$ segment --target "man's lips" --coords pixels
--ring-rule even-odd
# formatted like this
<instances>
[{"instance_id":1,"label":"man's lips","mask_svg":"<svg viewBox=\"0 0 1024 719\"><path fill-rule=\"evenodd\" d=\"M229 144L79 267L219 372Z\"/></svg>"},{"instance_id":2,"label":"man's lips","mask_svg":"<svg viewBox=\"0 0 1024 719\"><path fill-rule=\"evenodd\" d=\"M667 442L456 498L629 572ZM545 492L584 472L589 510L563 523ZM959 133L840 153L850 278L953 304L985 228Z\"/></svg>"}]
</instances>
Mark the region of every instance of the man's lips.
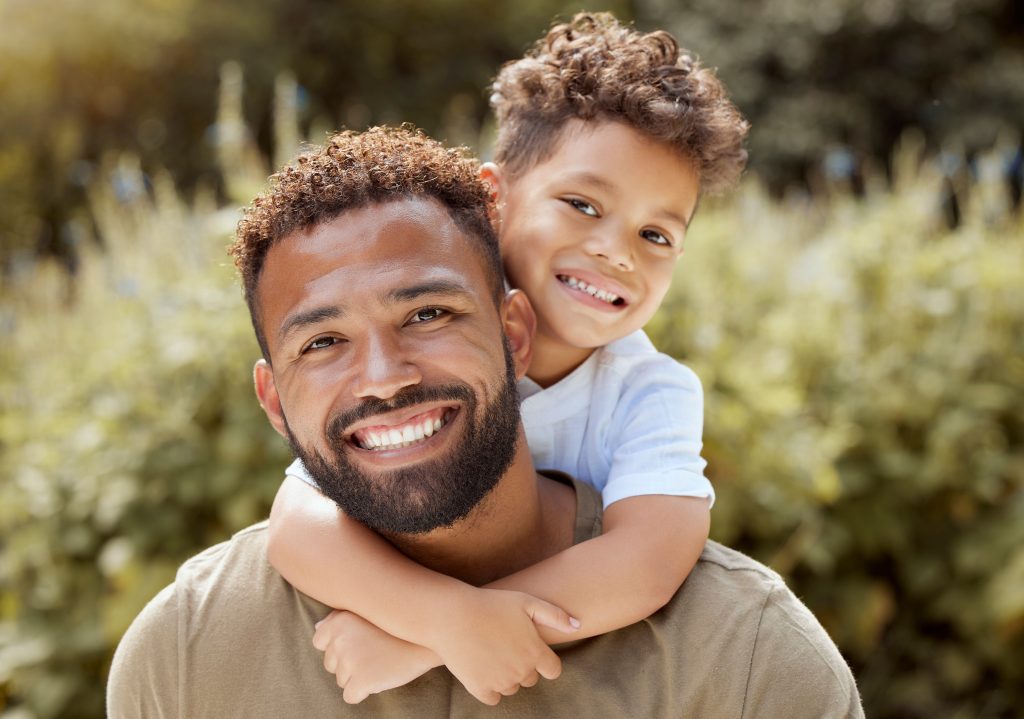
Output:
<instances>
[{"instance_id":1,"label":"man's lips","mask_svg":"<svg viewBox=\"0 0 1024 719\"><path fill-rule=\"evenodd\" d=\"M458 411L458 407L449 404L435 407L426 411L418 411L410 415L407 410L401 417L396 412L389 416L373 418L349 434L349 440L358 447L365 450L377 451L401 448L424 442L448 423Z\"/></svg>"},{"instance_id":2,"label":"man's lips","mask_svg":"<svg viewBox=\"0 0 1024 719\"><path fill-rule=\"evenodd\" d=\"M558 270L555 274L557 280L571 290L587 295L592 298L611 307L620 308L629 304L630 300L628 291L621 285L598 274L579 270Z\"/></svg>"}]
</instances>

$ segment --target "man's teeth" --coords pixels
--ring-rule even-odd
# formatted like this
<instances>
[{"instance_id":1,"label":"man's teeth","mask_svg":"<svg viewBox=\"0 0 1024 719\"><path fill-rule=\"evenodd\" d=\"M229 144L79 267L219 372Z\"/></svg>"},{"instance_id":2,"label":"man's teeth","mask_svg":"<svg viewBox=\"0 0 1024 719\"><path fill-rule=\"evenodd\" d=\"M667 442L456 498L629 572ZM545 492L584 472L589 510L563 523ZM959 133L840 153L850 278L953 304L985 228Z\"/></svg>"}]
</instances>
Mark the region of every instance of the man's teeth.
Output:
<instances>
[{"instance_id":1,"label":"man's teeth","mask_svg":"<svg viewBox=\"0 0 1024 719\"><path fill-rule=\"evenodd\" d=\"M558 278L564 283L575 289L580 290L603 301L610 303L615 303L621 298L617 295L598 288L574 277L562 275Z\"/></svg>"},{"instance_id":2,"label":"man's teeth","mask_svg":"<svg viewBox=\"0 0 1024 719\"><path fill-rule=\"evenodd\" d=\"M358 444L364 449L393 449L409 446L428 438L446 424L447 418L444 417L432 420L425 420L416 424L409 424L399 428L393 428L376 432L372 431L366 433L362 439L357 439Z\"/></svg>"}]
</instances>

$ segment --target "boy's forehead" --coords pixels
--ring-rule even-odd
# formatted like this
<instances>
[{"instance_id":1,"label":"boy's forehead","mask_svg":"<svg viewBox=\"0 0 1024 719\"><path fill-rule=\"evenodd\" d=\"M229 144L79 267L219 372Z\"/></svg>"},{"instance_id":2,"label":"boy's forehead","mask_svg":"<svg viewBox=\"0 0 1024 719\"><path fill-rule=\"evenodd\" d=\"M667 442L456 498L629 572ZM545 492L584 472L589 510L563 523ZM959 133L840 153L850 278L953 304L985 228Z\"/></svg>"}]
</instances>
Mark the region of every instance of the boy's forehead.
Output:
<instances>
[{"instance_id":1,"label":"boy's forehead","mask_svg":"<svg viewBox=\"0 0 1024 719\"><path fill-rule=\"evenodd\" d=\"M639 144L654 148L668 163L675 164L682 170L698 175L697 162L669 142L655 138L626 122L615 119L597 117L589 120L570 118L551 133L541 152L530 158L530 163L520 167L514 176L520 176L554 159L568 159L569 157L588 160L589 165L599 168L612 165L611 156L606 152L594 154L595 147L604 150L625 144ZM597 184L609 183L604 175L591 172L587 179Z\"/></svg>"}]
</instances>

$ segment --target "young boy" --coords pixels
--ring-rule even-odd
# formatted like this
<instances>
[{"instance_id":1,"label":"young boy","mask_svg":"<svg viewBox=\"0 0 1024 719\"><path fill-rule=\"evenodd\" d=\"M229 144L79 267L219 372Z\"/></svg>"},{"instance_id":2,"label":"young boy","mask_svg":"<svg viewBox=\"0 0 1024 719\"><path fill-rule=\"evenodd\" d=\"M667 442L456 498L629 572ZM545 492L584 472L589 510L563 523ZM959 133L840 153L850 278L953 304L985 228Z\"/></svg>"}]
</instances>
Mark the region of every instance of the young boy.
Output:
<instances>
[{"instance_id":1,"label":"young boy","mask_svg":"<svg viewBox=\"0 0 1024 719\"><path fill-rule=\"evenodd\" d=\"M269 554L274 566L297 588L329 605L343 609L318 626L314 641L351 702L406 682L443 662L474 696L489 704L560 670L547 645L607 632L648 617L669 600L692 569L707 537L713 490L702 474L702 388L692 372L655 350L640 328L652 317L666 293L700 194L718 192L737 181L746 159L742 144L747 127L716 78L663 32L643 34L622 26L609 15L580 14L569 23L556 26L527 56L504 67L494 83L492 101L499 122L496 163L483 166L482 176L493 188L502 253L510 284L526 292L538 316L529 376L520 383L523 419L536 467L564 471L599 488L605 507L602 535L483 588L474 588L416 565L368 529L344 516L315 489L299 462L292 464L272 510ZM381 437L382 449L410 438Z\"/></svg>"}]
</instances>

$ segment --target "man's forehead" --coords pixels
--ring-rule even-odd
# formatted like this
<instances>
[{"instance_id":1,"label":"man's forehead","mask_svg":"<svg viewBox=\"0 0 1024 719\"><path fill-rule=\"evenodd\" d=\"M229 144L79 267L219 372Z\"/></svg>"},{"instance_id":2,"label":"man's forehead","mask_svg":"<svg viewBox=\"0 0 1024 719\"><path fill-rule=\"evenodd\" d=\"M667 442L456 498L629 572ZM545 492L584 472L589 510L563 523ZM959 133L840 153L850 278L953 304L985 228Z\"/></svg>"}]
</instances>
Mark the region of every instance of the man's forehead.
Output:
<instances>
[{"instance_id":1,"label":"man's forehead","mask_svg":"<svg viewBox=\"0 0 1024 719\"><path fill-rule=\"evenodd\" d=\"M287 315L299 306L331 296L351 302L394 299L394 289L427 283L443 283L462 286L467 292L486 296L489 291L486 272L474 239L468 236L452 219L445 207L435 200L422 198L405 198L349 210L330 220L283 238L268 251L259 283L261 314L268 334L274 334Z\"/></svg>"}]
</instances>

